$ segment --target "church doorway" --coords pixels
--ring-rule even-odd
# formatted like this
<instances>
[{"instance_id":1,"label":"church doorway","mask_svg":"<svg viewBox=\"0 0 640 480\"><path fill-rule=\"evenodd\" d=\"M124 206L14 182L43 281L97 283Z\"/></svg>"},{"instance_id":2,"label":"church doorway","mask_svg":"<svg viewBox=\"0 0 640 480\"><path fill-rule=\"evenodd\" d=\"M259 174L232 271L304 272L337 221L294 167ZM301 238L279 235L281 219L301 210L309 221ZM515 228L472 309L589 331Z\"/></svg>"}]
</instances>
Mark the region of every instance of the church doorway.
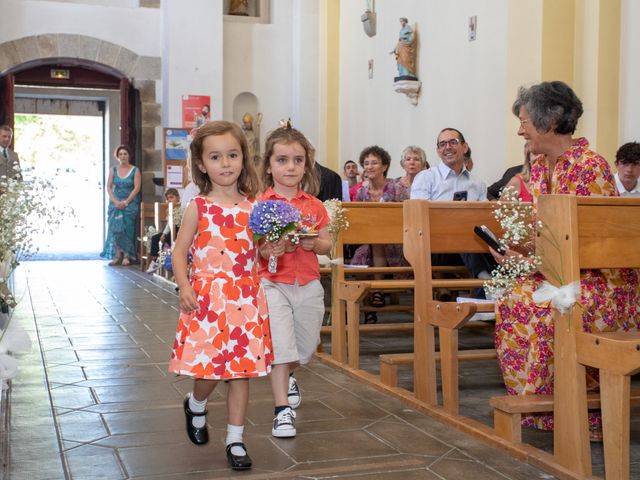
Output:
<instances>
[{"instance_id":1,"label":"church doorway","mask_svg":"<svg viewBox=\"0 0 640 480\"><path fill-rule=\"evenodd\" d=\"M13 126L15 151L19 154L26 181L39 176L49 179L56 188L56 202L60 205L69 205L73 209L55 234L36 240L40 251L35 259L77 259L98 258L106 232L106 212L109 200L106 190L106 182L112 160L111 152L121 143L128 144L134 153L134 163L140 167L140 104L139 93L124 75L110 67L86 60L58 58L36 60L15 67L1 79L0 88L4 101L0 113L0 122Z\"/></svg>"}]
</instances>

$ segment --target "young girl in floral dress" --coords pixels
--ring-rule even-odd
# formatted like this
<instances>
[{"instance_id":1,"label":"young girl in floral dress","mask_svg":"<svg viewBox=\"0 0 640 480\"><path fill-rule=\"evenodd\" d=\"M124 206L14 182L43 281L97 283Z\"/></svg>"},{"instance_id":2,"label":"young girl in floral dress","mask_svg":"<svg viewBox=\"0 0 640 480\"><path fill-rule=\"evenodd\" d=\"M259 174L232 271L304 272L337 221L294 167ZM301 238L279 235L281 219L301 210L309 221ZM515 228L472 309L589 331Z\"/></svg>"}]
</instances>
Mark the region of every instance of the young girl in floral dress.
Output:
<instances>
[{"instance_id":1,"label":"young girl in floral dress","mask_svg":"<svg viewBox=\"0 0 640 480\"><path fill-rule=\"evenodd\" d=\"M200 188L200 194L187 206L173 252L174 274L179 287L180 315L169 370L175 373L194 377L193 392L187 395L184 401L187 434L193 443L201 446L209 441L205 415L207 399L220 380L228 381L227 405L228 415L226 453L229 464L235 470L250 469L252 463L242 439L249 392L248 378L268 375L272 361L271 342L266 300L257 275L256 250L248 224L250 214L259 183L253 162L249 157L246 139L240 127L230 122L210 122L199 128L191 145L192 173L194 181ZM190 250L193 259L191 277L188 278L187 254Z\"/></svg>"},{"instance_id":2,"label":"young girl in floral dress","mask_svg":"<svg viewBox=\"0 0 640 480\"><path fill-rule=\"evenodd\" d=\"M295 409L300 405L301 397L293 371L300 364L305 364L310 361L320 340L320 330L324 314L324 290L319 280L320 276L317 255L327 254L331 248L331 240L327 228L329 217L323 204L313 196L319 189L319 178L312 155L313 147L301 132L288 126L276 129L267 137L261 169L263 184L267 188L261 198L265 200L279 200L289 202L300 211L303 225L315 229L319 235L311 238L301 238L297 245L285 240L276 243L264 241L260 247L260 273L267 298L273 338L274 358L271 380L275 403L275 414L272 435L276 437L295 437ZM277 272L268 272L268 260L271 255L278 257Z\"/></svg>"}]
</instances>

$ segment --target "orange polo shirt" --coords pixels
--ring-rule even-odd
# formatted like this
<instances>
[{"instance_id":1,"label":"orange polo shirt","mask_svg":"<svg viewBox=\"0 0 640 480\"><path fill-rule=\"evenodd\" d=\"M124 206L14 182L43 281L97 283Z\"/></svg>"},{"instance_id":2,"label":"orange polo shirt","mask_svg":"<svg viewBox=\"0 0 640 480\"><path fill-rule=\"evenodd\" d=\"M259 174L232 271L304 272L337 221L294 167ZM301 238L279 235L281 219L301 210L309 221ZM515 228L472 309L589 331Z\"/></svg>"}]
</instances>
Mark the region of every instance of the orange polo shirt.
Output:
<instances>
[{"instance_id":1,"label":"orange polo shirt","mask_svg":"<svg viewBox=\"0 0 640 480\"><path fill-rule=\"evenodd\" d=\"M286 253L278 258L277 273L268 272L268 261L259 256L259 275L273 282L288 284L293 284L297 281L300 286L320 278L319 267L317 256L313 251L307 251L299 247L292 252ZM328 214L321 201L300 189L290 201L278 195L272 188L268 188L260 198L260 200L280 200L287 201L297 208L301 213L301 219L304 226L314 226L318 231L325 227L329 222Z\"/></svg>"}]
</instances>

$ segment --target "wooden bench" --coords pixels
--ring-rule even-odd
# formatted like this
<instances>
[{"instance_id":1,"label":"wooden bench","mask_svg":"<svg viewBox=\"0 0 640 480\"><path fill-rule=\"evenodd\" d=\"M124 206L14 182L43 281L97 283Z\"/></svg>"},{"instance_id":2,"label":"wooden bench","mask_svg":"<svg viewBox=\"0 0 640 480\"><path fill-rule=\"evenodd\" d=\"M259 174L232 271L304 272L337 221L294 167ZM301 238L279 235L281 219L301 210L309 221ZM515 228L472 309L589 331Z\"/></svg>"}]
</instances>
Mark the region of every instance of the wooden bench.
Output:
<instances>
[{"instance_id":1,"label":"wooden bench","mask_svg":"<svg viewBox=\"0 0 640 480\"><path fill-rule=\"evenodd\" d=\"M417 200L404 201L404 255L414 268L415 285L414 332L414 393L416 398L434 407L438 406L436 369L435 328L439 328L439 338L443 408L447 413L458 414L458 381L458 331L479 310L493 309L493 304L442 302L433 300L433 289L440 287L455 289L482 287L485 281L477 279L456 279L434 280L431 254L462 253L488 253L488 247L473 232L475 225L484 224L499 235L501 230L493 214L496 203L486 202L453 202Z\"/></svg>"},{"instance_id":2,"label":"wooden bench","mask_svg":"<svg viewBox=\"0 0 640 480\"><path fill-rule=\"evenodd\" d=\"M630 417L630 376L640 370L640 332L587 333L583 331L582 309L574 306L570 311L564 314L554 310L555 335L554 339L555 373L554 398L554 457L559 464L581 475L591 476L591 460L587 418L586 366L598 368L600 373L600 391L602 411L605 467L606 479L629 479ZM640 198L582 197L559 195L544 195L539 199L538 216L544 226L536 242L536 250L542 259L542 271L550 283L566 285L580 280L580 271L584 269L640 268Z\"/></svg>"},{"instance_id":3,"label":"wooden bench","mask_svg":"<svg viewBox=\"0 0 640 480\"><path fill-rule=\"evenodd\" d=\"M554 411L554 395L524 395L508 396L491 397L490 404L494 409L494 427L498 435L508 441L519 444L522 440L522 415L525 413L549 413ZM587 409L598 409L601 405L599 393L591 393L587 395ZM634 406L640 406L640 389L630 393L630 404Z\"/></svg>"},{"instance_id":4,"label":"wooden bench","mask_svg":"<svg viewBox=\"0 0 640 480\"><path fill-rule=\"evenodd\" d=\"M380 379L383 384L392 387L397 387L398 367L401 365L413 365L414 361L414 353L396 353L394 354L384 354L380 355ZM457 356L458 362L465 361L492 360L497 359L495 349L471 349L469 350L459 350ZM440 352L436 352L435 358L438 363L441 359Z\"/></svg>"},{"instance_id":5,"label":"wooden bench","mask_svg":"<svg viewBox=\"0 0 640 480\"><path fill-rule=\"evenodd\" d=\"M361 301L370 290L412 290L414 280L373 280L363 279L361 275L412 273L411 267L346 267L342 265L332 265L332 297L331 354L333 359L341 363L347 363L354 368L359 368L359 332L375 331L379 327L371 325L360 325ZM340 232L337 241L337 251L342 252L345 244L395 244L402 243L402 203L379 203L351 202L344 205L345 213L349 223L349 228ZM395 323L389 326L387 331L406 331L406 325L400 326Z\"/></svg>"}]
</instances>

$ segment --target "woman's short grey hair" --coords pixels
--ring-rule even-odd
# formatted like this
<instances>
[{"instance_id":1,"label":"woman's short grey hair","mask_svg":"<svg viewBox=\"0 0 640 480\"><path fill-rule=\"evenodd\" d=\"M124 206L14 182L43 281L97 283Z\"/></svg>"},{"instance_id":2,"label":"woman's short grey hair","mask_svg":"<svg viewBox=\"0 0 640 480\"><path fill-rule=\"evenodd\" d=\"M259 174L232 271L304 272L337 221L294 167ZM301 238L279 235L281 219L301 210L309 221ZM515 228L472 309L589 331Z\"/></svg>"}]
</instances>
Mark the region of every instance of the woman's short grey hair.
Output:
<instances>
[{"instance_id":1,"label":"woman's short grey hair","mask_svg":"<svg viewBox=\"0 0 640 480\"><path fill-rule=\"evenodd\" d=\"M576 130L578 121L583 113L582 103L573 90L565 83L561 81L544 82L530 87L520 87L517 97L512 108L513 113L518 116L522 107L526 109L536 130L540 132L552 131L558 134L573 134Z\"/></svg>"},{"instance_id":2,"label":"woman's short grey hair","mask_svg":"<svg viewBox=\"0 0 640 480\"><path fill-rule=\"evenodd\" d=\"M429 168L429 164L428 164L424 150L418 146L412 145L405 148L402 152L400 162L402 167L407 154L412 153L419 155L420 163L422 168Z\"/></svg>"}]
</instances>

